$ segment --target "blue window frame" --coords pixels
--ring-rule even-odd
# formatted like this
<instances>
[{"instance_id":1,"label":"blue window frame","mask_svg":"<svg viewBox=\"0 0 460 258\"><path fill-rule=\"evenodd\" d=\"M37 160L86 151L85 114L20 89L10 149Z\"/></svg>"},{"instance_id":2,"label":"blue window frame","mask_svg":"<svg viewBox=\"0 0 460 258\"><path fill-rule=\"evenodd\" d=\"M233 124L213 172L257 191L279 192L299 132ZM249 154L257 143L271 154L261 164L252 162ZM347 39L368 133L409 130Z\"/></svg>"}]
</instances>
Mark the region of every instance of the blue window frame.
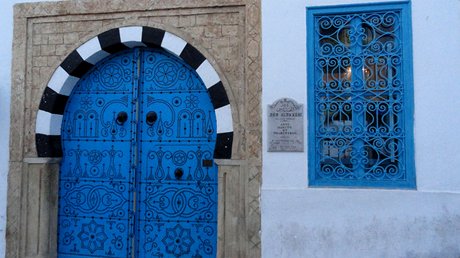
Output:
<instances>
[{"instance_id":1,"label":"blue window frame","mask_svg":"<svg viewBox=\"0 0 460 258\"><path fill-rule=\"evenodd\" d=\"M408 188L415 188L415 177L413 151L413 102L411 20L409 1L387 4L374 4L308 8L307 13L308 83L309 179L309 186Z\"/></svg>"}]
</instances>

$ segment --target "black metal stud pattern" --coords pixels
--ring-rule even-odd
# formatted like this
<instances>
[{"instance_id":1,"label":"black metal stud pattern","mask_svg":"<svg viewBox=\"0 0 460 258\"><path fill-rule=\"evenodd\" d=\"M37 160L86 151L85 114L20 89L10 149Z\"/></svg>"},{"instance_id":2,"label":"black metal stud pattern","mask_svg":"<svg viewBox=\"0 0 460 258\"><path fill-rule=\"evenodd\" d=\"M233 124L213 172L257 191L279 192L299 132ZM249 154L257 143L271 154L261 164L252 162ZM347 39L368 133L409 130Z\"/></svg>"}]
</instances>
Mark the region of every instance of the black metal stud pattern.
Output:
<instances>
[{"instance_id":1,"label":"black metal stud pattern","mask_svg":"<svg viewBox=\"0 0 460 258\"><path fill-rule=\"evenodd\" d=\"M120 52L100 62L82 78L72 93L64 113L62 131L63 155L59 188L59 221L58 252L59 256L86 257L153 257L161 255L172 257L215 257L217 249L217 168L212 162L216 138L216 120L213 106L203 83L194 70L180 59L164 51L141 48Z\"/></svg>"}]
</instances>

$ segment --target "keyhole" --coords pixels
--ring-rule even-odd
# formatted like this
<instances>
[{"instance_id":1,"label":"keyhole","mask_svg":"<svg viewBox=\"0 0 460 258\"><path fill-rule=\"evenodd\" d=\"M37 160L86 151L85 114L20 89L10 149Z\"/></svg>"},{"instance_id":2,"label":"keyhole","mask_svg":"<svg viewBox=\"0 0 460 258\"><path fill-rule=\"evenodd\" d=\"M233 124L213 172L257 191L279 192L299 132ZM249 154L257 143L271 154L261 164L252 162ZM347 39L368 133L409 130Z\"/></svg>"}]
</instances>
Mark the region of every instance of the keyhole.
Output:
<instances>
[{"instance_id":1,"label":"keyhole","mask_svg":"<svg viewBox=\"0 0 460 258\"><path fill-rule=\"evenodd\" d=\"M183 170L181 168L177 168L174 173L174 174L176 178L177 179L181 179L181 178L183 175Z\"/></svg>"}]
</instances>

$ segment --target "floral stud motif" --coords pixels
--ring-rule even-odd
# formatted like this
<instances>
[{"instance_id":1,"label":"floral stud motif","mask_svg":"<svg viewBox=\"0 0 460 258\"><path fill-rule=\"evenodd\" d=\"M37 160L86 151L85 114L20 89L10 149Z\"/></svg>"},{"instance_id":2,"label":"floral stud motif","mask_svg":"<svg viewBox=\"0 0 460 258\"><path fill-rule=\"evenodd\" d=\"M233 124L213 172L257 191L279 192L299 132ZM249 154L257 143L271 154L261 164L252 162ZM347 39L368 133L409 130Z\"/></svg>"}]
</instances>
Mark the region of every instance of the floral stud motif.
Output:
<instances>
[{"instance_id":1,"label":"floral stud motif","mask_svg":"<svg viewBox=\"0 0 460 258\"><path fill-rule=\"evenodd\" d=\"M101 77L101 79L105 86L109 88L113 88L118 87L121 83L123 79L123 73L122 69L115 64L111 63L107 65L107 66L104 70L104 72Z\"/></svg>"},{"instance_id":2,"label":"floral stud motif","mask_svg":"<svg viewBox=\"0 0 460 258\"><path fill-rule=\"evenodd\" d=\"M189 94L191 95L187 95L186 98L185 103L187 108L196 108L198 106L199 100L197 96L195 95Z\"/></svg>"},{"instance_id":3,"label":"floral stud motif","mask_svg":"<svg viewBox=\"0 0 460 258\"><path fill-rule=\"evenodd\" d=\"M86 110L90 109L93 103L92 99L90 98L92 97L86 96L82 98L80 102L81 106L84 110Z\"/></svg>"},{"instance_id":4,"label":"floral stud motif","mask_svg":"<svg viewBox=\"0 0 460 258\"><path fill-rule=\"evenodd\" d=\"M104 244L105 242L108 238L104 231L104 225L101 225L97 224L93 219L90 223L82 225L82 230L78 235L78 236L81 241L81 248L87 249L92 253L93 253L98 250L104 250Z\"/></svg>"},{"instance_id":5,"label":"floral stud motif","mask_svg":"<svg viewBox=\"0 0 460 258\"><path fill-rule=\"evenodd\" d=\"M162 241L166 247L166 252L178 256L190 253L190 249L192 245L196 242L191 237L191 229L185 229L178 223L174 228L170 228L166 230L166 234Z\"/></svg>"},{"instance_id":6,"label":"floral stud motif","mask_svg":"<svg viewBox=\"0 0 460 258\"><path fill-rule=\"evenodd\" d=\"M171 86L171 84L175 82L177 78L177 74L176 70L177 70L176 66L172 63L168 61L164 61L157 66L154 72L155 79L157 83L158 83L160 87L167 87Z\"/></svg>"}]
</instances>

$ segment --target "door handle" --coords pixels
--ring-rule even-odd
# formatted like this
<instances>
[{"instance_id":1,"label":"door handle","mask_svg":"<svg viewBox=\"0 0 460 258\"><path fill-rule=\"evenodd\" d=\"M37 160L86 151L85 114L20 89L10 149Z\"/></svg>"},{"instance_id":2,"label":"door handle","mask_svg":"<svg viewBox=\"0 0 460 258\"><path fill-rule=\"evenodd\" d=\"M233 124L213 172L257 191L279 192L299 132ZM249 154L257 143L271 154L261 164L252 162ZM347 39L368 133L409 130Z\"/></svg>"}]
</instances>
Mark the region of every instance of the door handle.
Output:
<instances>
[{"instance_id":1,"label":"door handle","mask_svg":"<svg viewBox=\"0 0 460 258\"><path fill-rule=\"evenodd\" d=\"M147 113L146 118L146 123L150 126L151 126L156 122L157 118L157 113L153 111L151 111Z\"/></svg>"},{"instance_id":2,"label":"door handle","mask_svg":"<svg viewBox=\"0 0 460 258\"><path fill-rule=\"evenodd\" d=\"M120 112L119 112L116 119L116 123L119 125L122 125L127 121L128 115L126 112L122 111Z\"/></svg>"}]
</instances>

